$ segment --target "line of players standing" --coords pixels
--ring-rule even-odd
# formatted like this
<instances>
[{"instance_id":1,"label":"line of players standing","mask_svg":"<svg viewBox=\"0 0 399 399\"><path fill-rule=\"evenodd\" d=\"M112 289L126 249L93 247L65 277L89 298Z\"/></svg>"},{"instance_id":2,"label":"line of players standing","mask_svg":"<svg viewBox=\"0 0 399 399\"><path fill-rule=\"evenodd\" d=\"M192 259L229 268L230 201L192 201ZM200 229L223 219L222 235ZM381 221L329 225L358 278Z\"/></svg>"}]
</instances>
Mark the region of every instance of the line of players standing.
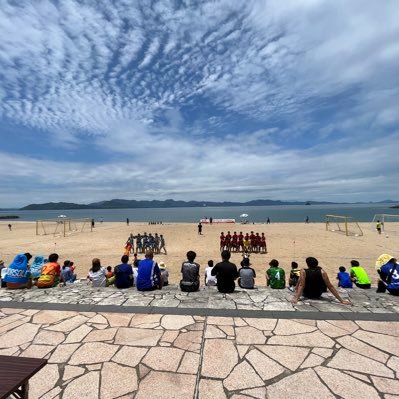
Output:
<instances>
[{"instance_id":1,"label":"line of players standing","mask_svg":"<svg viewBox=\"0 0 399 399\"><path fill-rule=\"evenodd\" d=\"M135 236L131 233L127 240L125 247L127 254L136 252L139 253L145 253L148 249L155 253L160 254L163 249L165 255L167 253L165 240L162 234L158 235L156 232L153 236L150 232L148 235L145 231L143 235L139 233Z\"/></svg>"},{"instance_id":2,"label":"line of players standing","mask_svg":"<svg viewBox=\"0 0 399 399\"><path fill-rule=\"evenodd\" d=\"M267 247L266 238L264 233L259 234L253 232L244 234L240 231L238 235L235 231L232 236L229 230L226 235L222 232L220 236L220 251L227 250L234 252L238 252L267 253Z\"/></svg>"}]
</instances>

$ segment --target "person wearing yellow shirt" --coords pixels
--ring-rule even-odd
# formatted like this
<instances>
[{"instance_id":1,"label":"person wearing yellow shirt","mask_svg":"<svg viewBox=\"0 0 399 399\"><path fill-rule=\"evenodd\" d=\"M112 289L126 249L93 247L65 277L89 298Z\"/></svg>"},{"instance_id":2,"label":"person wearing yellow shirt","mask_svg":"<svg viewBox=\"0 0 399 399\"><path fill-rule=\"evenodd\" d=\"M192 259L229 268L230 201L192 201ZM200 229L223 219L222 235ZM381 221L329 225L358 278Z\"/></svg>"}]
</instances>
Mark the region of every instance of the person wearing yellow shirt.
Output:
<instances>
[{"instance_id":1,"label":"person wearing yellow shirt","mask_svg":"<svg viewBox=\"0 0 399 399\"><path fill-rule=\"evenodd\" d=\"M369 278L366 272L363 267L362 268L357 260L352 260L351 262L351 266L350 275L352 280L356 285L358 287L363 289L367 289L371 288L371 283Z\"/></svg>"}]
</instances>

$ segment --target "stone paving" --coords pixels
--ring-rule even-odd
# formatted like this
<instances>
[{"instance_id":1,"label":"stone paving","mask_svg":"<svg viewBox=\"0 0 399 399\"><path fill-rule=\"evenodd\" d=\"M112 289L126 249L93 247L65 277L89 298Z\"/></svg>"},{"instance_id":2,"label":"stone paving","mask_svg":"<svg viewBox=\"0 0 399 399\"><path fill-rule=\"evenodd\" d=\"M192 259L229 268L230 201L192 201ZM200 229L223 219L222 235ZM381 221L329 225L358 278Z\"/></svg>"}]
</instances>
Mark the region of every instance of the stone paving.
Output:
<instances>
[{"instance_id":1,"label":"stone paving","mask_svg":"<svg viewBox=\"0 0 399 399\"><path fill-rule=\"evenodd\" d=\"M318 301L304 301L295 306L290 303L293 294L289 291L266 288L243 290L225 295L212 288L193 293L183 293L174 285L159 291L143 293L133 289L95 288L79 283L70 286L44 290L0 290L0 354L48 358L48 365L30 380L30 397L48 399L63 398L135 398L213 399L276 398L370 398L399 399L399 298L369 290L341 290L340 294L353 300L354 306L342 305L329 295Z\"/></svg>"},{"instance_id":2,"label":"stone paving","mask_svg":"<svg viewBox=\"0 0 399 399\"><path fill-rule=\"evenodd\" d=\"M136 398L212 399L343 398L391 399L399 398L399 322L295 319L300 313L292 313L292 319L176 315L62 311L0 307L0 354L9 355L48 358L48 365L30 380L30 397L47 399Z\"/></svg>"},{"instance_id":3,"label":"stone paving","mask_svg":"<svg viewBox=\"0 0 399 399\"><path fill-rule=\"evenodd\" d=\"M393 315L399 314L399 297L395 297L388 294L377 294L374 288L367 290L355 288L349 290L339 289L341 296L352 300L353 306L342 305L330 294L326 294L323 300L301 301L295 306L290 303L293 295L288 289L280 290L275 290L268 288L260 288L252 290L237 289L233 294L219 294L215 287L203 289L194 293L185 293L175 286L169 286L160 291L140 292L134 289L119 290L113 287L103 288L93 288L83 283L79 283L64 287L49 289L13 290L0 289L0 303L12 303L23 302L25 306L35 304L86 305L85 310L99 310L99 306L107 306L118 311L132 311L136 307L143 307L145 312L155 312L159 309L166 308L197 310L196 314L201 314L199 309L207 309L207 316L211 310L222 310L226 315L235 314L239 311L243 314L263 314L267 312L322 312L378 314Z\"/></svg>"}]
</instances>

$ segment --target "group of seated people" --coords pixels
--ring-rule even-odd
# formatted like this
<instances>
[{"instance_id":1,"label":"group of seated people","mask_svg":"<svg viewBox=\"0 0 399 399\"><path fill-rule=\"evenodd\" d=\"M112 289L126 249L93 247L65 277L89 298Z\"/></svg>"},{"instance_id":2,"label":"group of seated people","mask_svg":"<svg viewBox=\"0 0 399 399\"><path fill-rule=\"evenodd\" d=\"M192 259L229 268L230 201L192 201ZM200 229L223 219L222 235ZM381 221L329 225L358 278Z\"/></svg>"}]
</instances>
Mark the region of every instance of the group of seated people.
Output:
<instances>
[{"instance_id":1,"label":"group of seated people","mask_svg":"<svg viewBox=\"0 0 399 399\"><path fill-rule=\"evenodd\" d=\"M162 289L162 287L168 285L169 273L163 261L158 264L153 260L153 251L147 251L145 255L145 259L141 260L137 259L137 254L134 254L133 264L129 264L129 256L125 254L121 257L121 263L113 268L109 266L106 268L102 267L100 259L96 258L92 259L92 266L88 273L87 279L90 281L93 287L104 287L113 285L118 288L123 289L136 286L138 290L144 291L152 289Z\"/></svg>"},{"instance_id":2,"label":"group of seated people","mask_svg":"<svg viewBox=\"0 0 399 399\"><path fill-rule=\"evenodd\" d=\"M32 258L31 253L17 254L10 266L5 267L4 262L0 261L1 288L7 287L11 289L30 288L34 285L40 288L51 288L61 284L67 284L74 283L77 276L74 272L75 269L74 262L66 259L62 267L58 262L59 255L55 253L50 254L47 259L41 255L35 256L31 266L29 263Z\"/></svg>"},{"instance_id":3,"label":"group of seated people","mask_svg":"<svg viewBox=\"0 0 399 399\"><path fill-rule=\"evenodd\" d=\"M220 237L220 251L227 250L231 252L258 253L267 253L267 249L266 238L263 232L260 236L259 233L252 232L244 234L241 232L238 233L234 231L232 236L229 230L226 235L222 231Z\"/></svg>"},{"instance_id":4,"label":"group of seated people","mask_svg":"<svg viewBox=\"0 0 399 399\"><path fill-rule=\"evenodd\" d=\"M150 250L145 253L145 259L141 260L134 254L133 265L129 264L129 255L122 255L121 263L113 268L109 266L105 269L98 258L94 258L87 277L89 282L95 287L102 287L114 285L118 288L127 288L135 286L141 291L147 291L159 289L169 284L169 274L164 262L157 263L154 259L154 252ZM75 283L76 277L73 261L66 260L61 268L58 262L58 254L54 253L49 255L47 260L42 256L36 256L30 266L31 253L18 254L9 266L5 268L4 263L0 259L1 282L8 288L31 288L33 284L40 288L50 288L62 284ZM230 261L231 251L223 250L221 254L221 261L215 265L213 260L209 260L204 275L205 286L216 286L220 293L234 293L236 280L242 289L253 289L255 285L256 272L251 266L249 255L244 252L240 269ZM297 262L292 262L288 281L289 289L294 292L293 304L303 297L311 299L320 298L322 294L328 290L342 303L351 303L347 300L343 300L331 282L326 272L320 267L316 258L309 256L306 260L307 268L299 269ZM389 255L380 255L378 267L379 279L377 292L388 292L393 295L399 295L399 265L396 259ZM180 289L185 292L193 292L200 289L200 266L195 260L197 254L193 251L188 251L181 267ZM337 275L338 287L345 288L352 288L353 284L362 289L367 289L371 287L370 280L366 272L357 260L352 260L349 274L342 265ZM286 275L284 270L276 259L272 259L266 272L266 284L273 289L284 289L286 285Z\"/></svg>"},{"instance_id":5,"label":"group of seated people","mask_svg":"<svg viewBox=\"0 0 399 399\"><path fill-rule=\"evenodd\" d=\"M131 233L128 238L125 244L125 249L124 254L128 255L135 252L140 253L144 253L147 251L151 251L159 255L163 249L165 256L167 253L166 248L165 237L161 234L155 233L153 236L150 232L148 235L145 231L143 235L139 233L135 236Z\"/></svg>"}]
</instances>

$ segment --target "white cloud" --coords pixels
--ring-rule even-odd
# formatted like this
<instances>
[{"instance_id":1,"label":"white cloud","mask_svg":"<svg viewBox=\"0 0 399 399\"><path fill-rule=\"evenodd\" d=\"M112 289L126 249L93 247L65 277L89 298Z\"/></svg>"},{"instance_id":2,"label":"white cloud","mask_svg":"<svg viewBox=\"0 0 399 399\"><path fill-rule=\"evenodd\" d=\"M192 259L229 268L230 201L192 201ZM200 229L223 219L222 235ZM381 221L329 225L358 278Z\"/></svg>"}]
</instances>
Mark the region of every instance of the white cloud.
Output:
<instances>
[{"instance_id":1,"label":"white cloud","mask_svg":"<svg viewBox=\"0 0 399 399\"><path fill-rule=\"evenodd\" d=\"M44 161L12 153L3 153L9 166L0 172L0 177L10 187L31 181L52 189L59 200L62 187L76 185L87 201L107 198L107 191L96 190L96 185L106 186L116 194L124 181L130 181L127 190L138 187L143 198L150 198L157 186L157 195L187 198L203 193L212 198L225 199L225 193L233 191L237 197L248 199L261 196L292 199L311 193L321 199L334 195L339 187L354 199L370 199L376 181L389 192L384 197L398 195L389 182L398 178L392 147L398 141L399 59L398 32L399 11L396 0L386 0L383 5L364 1L286 0L233 2L229 0L207 1L181 8L174 1L151 3L135 1L99 2L66 0L61 2L26 0L20 3L5 1L0 10L0 120L23 126L45 136L53 147L70 150L78 149L83 140L89 142L94 152L106 153L110 159L105 165L91 161L94 168L89 170L84 159L76 163ZM386 158L389 153L388 171L377 160Z\"/></svg>"}]
</instances>

